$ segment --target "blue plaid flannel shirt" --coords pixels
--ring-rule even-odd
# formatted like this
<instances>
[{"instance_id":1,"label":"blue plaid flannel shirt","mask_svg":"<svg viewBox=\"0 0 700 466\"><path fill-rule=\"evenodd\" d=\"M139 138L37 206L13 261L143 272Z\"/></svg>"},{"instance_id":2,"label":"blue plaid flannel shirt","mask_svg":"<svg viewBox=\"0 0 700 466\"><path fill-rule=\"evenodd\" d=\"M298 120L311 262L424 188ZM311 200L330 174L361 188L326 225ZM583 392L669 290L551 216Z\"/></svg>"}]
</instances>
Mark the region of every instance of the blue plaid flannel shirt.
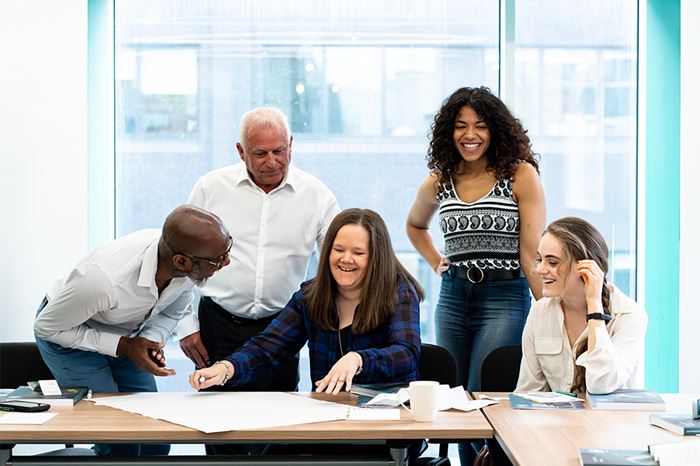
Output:
<instances>
[{"instance_id":1,"label":"blue plaid flannel shirt","mask_svg":"<svg viewBox=\"0 0 700 466\"><path fill-rule=\"evenodd\" d=\"M292 297L280 313L263 332L251 339L237 351L227 358L234 366L234 377L226 384L233 387L242 385L250 381L262 379L299 351L308 340L310 361L311 384L325 376L338 359L338 334L336 330L328 331L313 323L310 318L304 291L309 282L305 282ZM388 320L377 328L364 334L350 333L349 341L344 343L344 351L354 351L362 357L363 363L362 372L353 378L354 383L390 383L409 382L418 379L418 364L420 349L420 333L419 300L413 285L403 278L397 282L396 291L398 298L395 311Z\"/></svg>"}]
</instances>

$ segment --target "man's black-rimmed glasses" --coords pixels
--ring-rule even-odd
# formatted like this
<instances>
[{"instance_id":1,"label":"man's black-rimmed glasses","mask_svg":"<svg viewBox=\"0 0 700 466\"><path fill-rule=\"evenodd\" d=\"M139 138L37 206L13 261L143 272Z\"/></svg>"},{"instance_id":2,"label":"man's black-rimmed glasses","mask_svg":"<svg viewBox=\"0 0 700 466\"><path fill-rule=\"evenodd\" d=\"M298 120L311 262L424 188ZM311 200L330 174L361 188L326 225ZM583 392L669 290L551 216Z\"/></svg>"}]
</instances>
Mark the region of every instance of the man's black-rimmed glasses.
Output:
<instances>
[{"instance_id":1,"label":"man's black-rimmed glasses","mask_svg":"<svg viewBox=\"0 0 700 466\"><path fill-rule=\"evenodd\" d=\"M229 256L233 243L233 238L229 235L229 246L225 254L216 259L205 258L186 254L184 253L178 253L184 256L189 258L194 261L204 261L212 265L218 269L221 269Z\"/></svg>"}]
</instances>

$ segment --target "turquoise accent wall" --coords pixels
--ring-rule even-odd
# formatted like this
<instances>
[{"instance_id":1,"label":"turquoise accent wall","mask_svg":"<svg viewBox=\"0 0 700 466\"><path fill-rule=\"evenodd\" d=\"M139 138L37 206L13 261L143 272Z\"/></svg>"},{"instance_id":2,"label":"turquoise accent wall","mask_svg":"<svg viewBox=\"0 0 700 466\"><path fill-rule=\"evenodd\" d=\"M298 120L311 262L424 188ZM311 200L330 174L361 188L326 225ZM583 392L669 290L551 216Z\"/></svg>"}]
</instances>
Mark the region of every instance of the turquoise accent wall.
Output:
<instances>
[{"instance_id":1,"label":"turquoise accent wall","mask_svg":"<svg viewBox=\"0 0 700 466\"><path fill-rule=\"evenodd\" d=\"M113 11L114 5L112 0L88 0L88 9L88 131L88 248L91 250L115 237L114 222L115 207L114 200L115 127L114 122L114 32Z\"/></svg>"},{"instance_id":2,"label":"turquoise accent wall","mask_svg":"<svg viewBox=\"0 0 700 466\"><path fill-rule=\"evenodd\" d=\"M646 94L646 115L638 116L646 119L646 134L639 139L646 142L646 225L639 226L646 229L646 245L645 297L649 320L646 341L646 387L661 392L677 392L679 379L678 359L680 211L680 0L647 0L647 23L646 27L647 47L647 77Z\"/></svg>"}]
</instances>

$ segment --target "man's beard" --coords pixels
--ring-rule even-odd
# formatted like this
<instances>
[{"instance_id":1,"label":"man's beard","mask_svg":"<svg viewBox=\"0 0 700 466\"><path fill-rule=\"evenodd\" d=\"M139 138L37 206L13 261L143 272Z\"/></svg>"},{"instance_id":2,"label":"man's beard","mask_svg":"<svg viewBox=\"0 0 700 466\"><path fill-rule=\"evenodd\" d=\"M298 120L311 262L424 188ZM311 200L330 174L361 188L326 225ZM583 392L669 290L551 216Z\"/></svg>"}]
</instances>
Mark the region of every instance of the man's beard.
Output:
<instances>
[{"instance_id":1,"label":"man's beard","mask_svg":"<svg viewBox=\"0 0 700 466\"><path fill-rule=\"evenodd\" d=\"M188 276L193 283L198 287L201 287L205 285L208 279L208 277L195 279L192 275L198 275L200 272L200 268L199 266L196 262L193 266L192 270Z\"/></svg>"},{"instance_id":2,"label":"man's beard","mask_svg":"<svg viewBox=\"0 0 700 466\"><path fill-rule=\"evenodd\" d=\"M192 280L194 284L198 287L203 287L206 283L208 279L208 276L207 278L193 279Z\"/></svg>"}]
</instances>

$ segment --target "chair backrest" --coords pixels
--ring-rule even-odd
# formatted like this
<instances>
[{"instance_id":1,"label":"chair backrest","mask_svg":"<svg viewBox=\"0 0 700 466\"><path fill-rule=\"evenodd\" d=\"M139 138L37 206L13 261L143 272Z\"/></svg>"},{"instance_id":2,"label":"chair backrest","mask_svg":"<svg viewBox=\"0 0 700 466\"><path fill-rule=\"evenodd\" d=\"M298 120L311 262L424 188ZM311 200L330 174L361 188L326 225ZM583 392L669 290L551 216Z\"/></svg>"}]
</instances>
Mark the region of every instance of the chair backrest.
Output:
<instances>
[{"instance_id":1,"label":"chair backrest","mask_svg":"<svg viewBox=\"0 0 700 466\"><path fill-rule=\"evenodd\" d=\"M0 345L0 388L16 388L30 381L54 379L53 375L43 360L35 342L2 342Z\"/></svg>"},{"instance_id":2,"label":"chair backrest","mask_svg":"<svg viewBox=\"0 0 700 466\"><path fill-rule=\"evenodd\" d=\"M520 345L498 347L487 355L482 364L481 369L481 386L480 391L489 392L512 392L516 387L522 355L522 350Z\"/></svg>"},{"instance_id":3,"label":"chair backrest","mask_svg":"<svg viewBox=\"0 0 700 466\"><path fill-rule=\"evenodd\" d=\"M456 361L449 351L440 346L426 343L422 343L419 364L419 375L421 380L432 380L437 381L441 384L447 384L451 387L457 386L457 366Z\"/></svg>"}]
</instances>

